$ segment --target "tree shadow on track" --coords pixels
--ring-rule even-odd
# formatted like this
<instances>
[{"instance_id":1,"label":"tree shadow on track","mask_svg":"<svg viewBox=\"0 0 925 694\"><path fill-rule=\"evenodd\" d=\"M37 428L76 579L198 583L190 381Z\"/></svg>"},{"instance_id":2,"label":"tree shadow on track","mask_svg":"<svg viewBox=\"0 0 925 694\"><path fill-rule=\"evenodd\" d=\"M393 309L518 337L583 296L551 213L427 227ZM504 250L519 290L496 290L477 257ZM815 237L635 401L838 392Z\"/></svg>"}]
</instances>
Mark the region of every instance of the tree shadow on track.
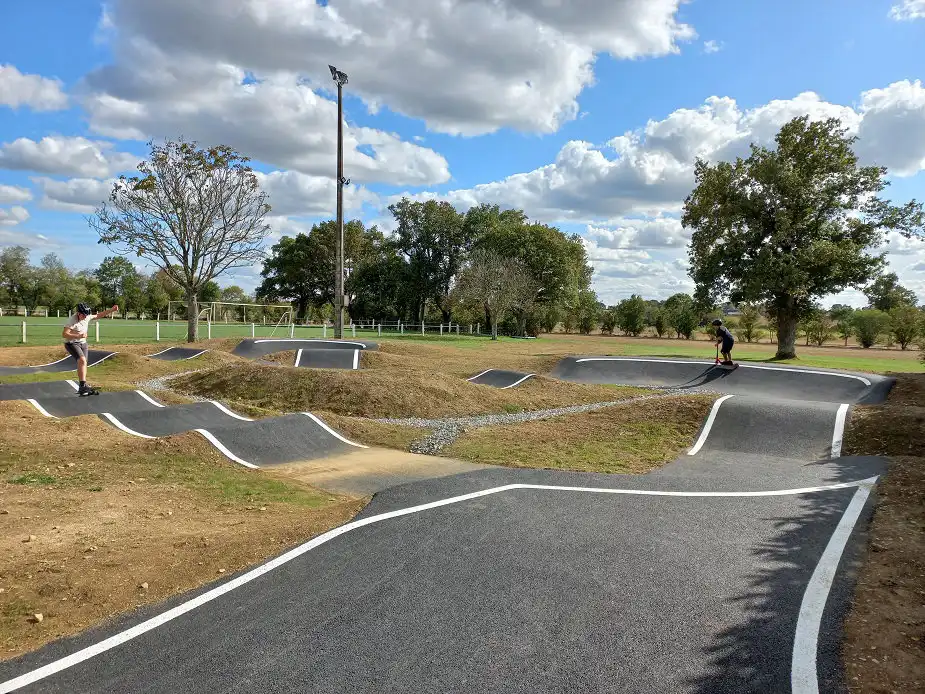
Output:
<instances>
[{"instance_id":1,"label":"tree shadow on track","mask_svg":"<svg viewBox=\"0 0 925 694\"><path fill-rule=\"evenodd\" d=\"M801 496L800 511L792 517L772 518L776 533L772 540L755 546L752 551L757 567L747 579L750 589L730 600L744 610L746 616L741 623L717 633L705 654L706 673L688 678L689 691L699 694L789 693L794 637L800 606L808 581L857 487L843 490ZM843 623L851 599L865 541L866 528L872 506L869 501L840 560L835 581L829 594L820 630L817 657L819 691L827 694L847 692L841 663L840 648ZM877 458L845 458L823 461L833 472L826 484L860 480L882 473L882 464Z\"/></svg>"}]
</instances>

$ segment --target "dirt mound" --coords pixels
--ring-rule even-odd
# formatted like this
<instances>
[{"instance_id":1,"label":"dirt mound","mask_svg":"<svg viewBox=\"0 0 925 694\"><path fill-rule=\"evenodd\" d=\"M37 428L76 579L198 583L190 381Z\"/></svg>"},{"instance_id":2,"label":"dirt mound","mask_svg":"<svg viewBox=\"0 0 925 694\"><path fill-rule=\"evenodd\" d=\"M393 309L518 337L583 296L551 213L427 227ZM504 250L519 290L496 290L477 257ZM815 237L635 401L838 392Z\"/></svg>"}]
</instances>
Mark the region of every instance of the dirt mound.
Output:
<instances>
[{"instance_id":1,"label":"dirt mound","mask_svg":"<svg viewBox=\"0 0 925 694\"><path fill-rule=\"evenodd\" d=\"M639 389L565 383L542 377L531 379L517 388L505 390L472 384L456 375L419 369L413 365L392 365L388 368L373 368L355 371L288 369L245 362L185 375L172 381L172 387L189 394L241 402L276 411L326 410L337 414L368 417L437 417L544 409L558 406L623 399L639 393Z\"/></svg>"}]
</instances>

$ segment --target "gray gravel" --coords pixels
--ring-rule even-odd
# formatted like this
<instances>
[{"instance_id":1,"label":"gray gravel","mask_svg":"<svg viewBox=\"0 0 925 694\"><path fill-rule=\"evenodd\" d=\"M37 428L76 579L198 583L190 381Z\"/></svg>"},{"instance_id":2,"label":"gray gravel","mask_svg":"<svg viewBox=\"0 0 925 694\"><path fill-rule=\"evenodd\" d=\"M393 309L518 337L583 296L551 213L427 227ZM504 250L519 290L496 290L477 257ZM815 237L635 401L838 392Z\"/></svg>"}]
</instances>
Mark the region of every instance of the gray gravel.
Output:
<instances>
[{"instance_id":1,"label":"gray gravel","mask_svg":"<svg viewBox=\"0 0 925 694\"><path fill-rule=\"evenodd\" d=\"M164 391L177 393L194 401L201 402L206 402L210 399L186 393L182 393L173 389L169 386L168 381L191 373L195 373L199 370L191 370L183 372L159 377L140 382L138 385L139 389L147 391Z\"/></svg>"},{"instance_id":2,"label":"gray gravel","mask_svg":"<svg viewBox=\"0 0 925 694\"><path fill-rule=\"evenodd\" d=\"M420 418L385 418L372 420L381 423L421 428L434 429L432 433L412 443L409 450L414 453L435 455L452 443L468 429L540 420L568 414L587 412L612 406L691 394L688 390L675 388L659 388L652 394L628 399L554 408L544 410L459 417L430 419Z\"/></svg>"}]
</instances>

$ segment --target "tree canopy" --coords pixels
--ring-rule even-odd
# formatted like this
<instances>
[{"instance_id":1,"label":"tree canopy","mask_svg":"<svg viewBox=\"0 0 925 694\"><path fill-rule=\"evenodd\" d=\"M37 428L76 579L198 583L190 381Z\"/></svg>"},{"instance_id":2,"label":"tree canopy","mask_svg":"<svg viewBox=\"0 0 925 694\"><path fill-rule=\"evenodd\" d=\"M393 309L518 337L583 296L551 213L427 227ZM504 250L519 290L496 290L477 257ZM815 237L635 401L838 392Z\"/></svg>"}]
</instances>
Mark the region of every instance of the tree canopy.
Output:
<instances>
[{"instance_id":1,"label":"tree canopy","mask_svg":"<svg viewBox=\"0 0 925 694\"><path fill-rule=\"evenodd\" d=\"M923 206L915 201L896 207L876 196L886 188L886 168L860 165L852 149L855 140L837 119L811 122L805 115L785 124L775 138L775 150L752 144L749 158L713 164L698 160L695 167L696 187L685 201L682 223L693 231L690 249L690 272L700 300L724 297L736 303L746 301L766 303L777 321L778 358L794 358L797 322L819 299L850 287L863 288L884 266L884 254L878 251L885 230L895 230L905 235L922 234Z\"/></svg>"}]
</instances>

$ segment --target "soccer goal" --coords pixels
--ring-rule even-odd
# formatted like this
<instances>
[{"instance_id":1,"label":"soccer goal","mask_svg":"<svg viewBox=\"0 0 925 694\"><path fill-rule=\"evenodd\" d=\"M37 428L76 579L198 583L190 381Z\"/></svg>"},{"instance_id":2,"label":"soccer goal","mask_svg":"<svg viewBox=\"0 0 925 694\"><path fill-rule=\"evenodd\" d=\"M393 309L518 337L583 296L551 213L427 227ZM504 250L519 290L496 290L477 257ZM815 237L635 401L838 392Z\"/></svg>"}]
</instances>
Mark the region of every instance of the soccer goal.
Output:
<instances>
[{"instance_id":1,"label":"soccer goal","mask_svg":"<svg viewBox=\"0 0 925 694\"><path fill-rule=\"evenodd\" d=\"M203 302L199 304L200 310L208 309L208 318L214 323L241 323L274 324L287 312L293 311L291 304L271 304L236 302L218 302ZM182 320L186 318L187 301L170 301L168 307L168 315L170 320ZM200 320L204 317L200 312Z\"/></svg>"}]
</instances>

